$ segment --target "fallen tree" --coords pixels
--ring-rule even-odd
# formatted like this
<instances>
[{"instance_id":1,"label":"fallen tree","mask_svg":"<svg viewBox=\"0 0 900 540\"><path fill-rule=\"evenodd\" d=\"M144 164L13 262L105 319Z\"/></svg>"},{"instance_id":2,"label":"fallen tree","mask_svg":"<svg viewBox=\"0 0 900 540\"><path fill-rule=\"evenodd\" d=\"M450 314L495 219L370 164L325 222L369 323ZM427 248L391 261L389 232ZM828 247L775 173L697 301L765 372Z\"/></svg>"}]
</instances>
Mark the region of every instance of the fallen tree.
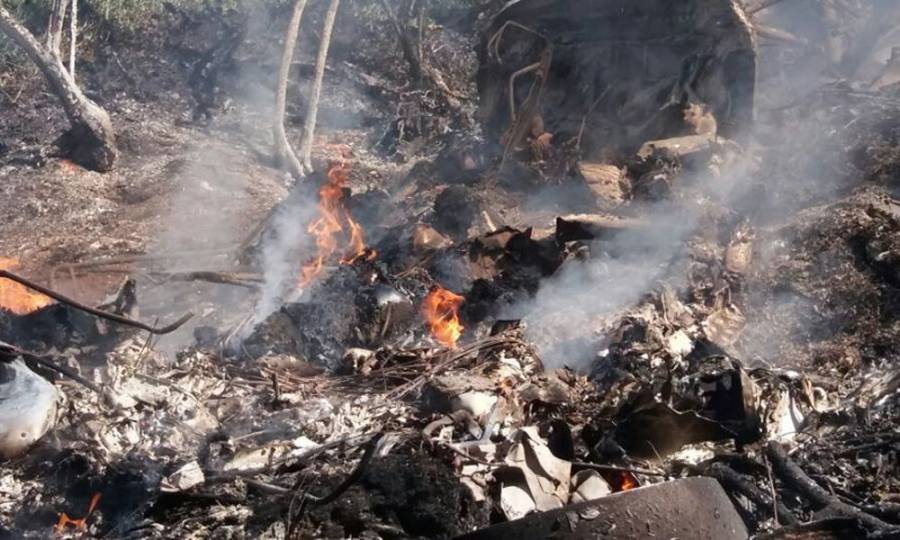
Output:
<instances>
[{"instance_id":1,"label":"fallen tree","mask_svg":"<svg viewBox=\"0 0 900 540\"><path fill-rule=\"evenodd\" d=\"M102 172L110 171L116 162L117 154L115 135L110 118L105 110L84 95L73 77L64 67L58 47L45 47L22 25L16 20L8 10L0 6L0 31L20 47L38 67L45 77L52 91L60 100L72 127L62 139L62 145L71 155L73 160L87 168Z\"/></svg>"}]
</instances>

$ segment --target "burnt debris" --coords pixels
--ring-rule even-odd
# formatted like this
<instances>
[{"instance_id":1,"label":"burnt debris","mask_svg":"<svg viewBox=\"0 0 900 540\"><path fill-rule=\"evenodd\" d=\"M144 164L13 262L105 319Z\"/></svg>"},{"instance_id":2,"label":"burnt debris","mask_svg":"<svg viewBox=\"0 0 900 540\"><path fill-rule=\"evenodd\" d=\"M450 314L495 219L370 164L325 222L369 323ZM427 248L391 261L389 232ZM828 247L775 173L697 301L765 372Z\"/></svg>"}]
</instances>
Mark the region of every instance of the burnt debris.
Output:
<instances>
[{"instance_id":1,"label":"burnt debris","mask_svg":"<svg viewBox=\"0 0 900 540\"><path fill-rule=\"evenodd\" d=\"M92 249L18 269L16 260L0 258L0 537L90 536L124 538L638 538L890 538L900 534L898 322L900 291L900 126L896 31L879 20L897 13L888 3L824 2L816 9L790 2L518 0L458 8L411 1L352 5L356 18L379 16L395 31L388 36L339 16L323 97L326 135L314 141L314 172L285 188L285 176L256 148L258 136L240 134L241 153L277 193L260 203L256 184L237 190L262 209L235 226L241 238L235 245L90 256ZM211 138L268 113L249 97L267 89L240 81L279 46L256 18L238 24L235 10L216 32L172 4L167 9L178 27L204 27L211 37L190 57L184 106L208 125L181 127ZM178 232L203 238L202 212L225 215L225 197L209 195L211 209L194 199ZM22 149L2 147L0 169L20 170ZM308 57L297 61L304 81L315 72ZM365 110L363 130L344 112ZM203 180L201 192L215 194L221 186Z\"/></svg>"}]
</instances>

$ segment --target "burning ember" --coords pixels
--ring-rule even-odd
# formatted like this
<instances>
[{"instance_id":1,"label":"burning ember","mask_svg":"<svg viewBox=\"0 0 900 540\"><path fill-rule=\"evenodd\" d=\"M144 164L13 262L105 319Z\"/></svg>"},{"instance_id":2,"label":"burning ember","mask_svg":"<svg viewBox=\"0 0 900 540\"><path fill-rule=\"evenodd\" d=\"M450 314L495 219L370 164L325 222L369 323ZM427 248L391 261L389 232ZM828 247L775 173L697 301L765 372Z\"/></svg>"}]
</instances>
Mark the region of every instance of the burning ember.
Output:
<instances>
[{"instance_id":1,"label":"burning ember","mask_svg":"<svg viewBox=\"0 0 900 540\"><path fill-rule=\"evenodd\" d=\"M17 315L24 315L35 311L52 303L52 299L42 294L33 292L25 286L7 279L0 278L0 309L5 310ZM0 270L10 270L17 267L19 263L16 259L0 258Z\"/></svg>"},{"instance_id":2,"label":"burning ember","mask_svg":"<svg viewBox=\"0 0 900 540\"><path fill-rule=\"evenodd\" d=\"M327 182L319 189L319 217L307 226L307 231L315 237L318 252L312 261L303 266L298 286L302 289L306 287L322 273L325 263L329 261L338 249L340 235L344 237L346 246L339 264L350 264L367 254L362 228L352 219L349 211L343 204L343 190L349 180L349 165L343 161L333 163L327 174ZM374 257L373 252L368 257Z\"/></svg>"},{"instance_id":3,"label":"burning ember","mask_svg":"<svg viewBox=\"0 0 900 540\"><path fill-rule=\"evenodd\" d=\"M461 336L464 329L460 323L457 310L463 301L463 297L440 287L436 287L425 298L422 309L430 328L433 337L440 343L450 348L455 348L458 340Z\"/></svg>"},{"instance_id":4,"label":"burning ember","mask_svg":"<svg viewBox=\"0 0 900 540\"><path fill-rule=\"evenodd\" d=\"M619 479L619 491L627 491L638 487L638 483L634 476L630 473L626 472L621 472Z\"/></svg>"},{"instance_id":5,"label":"burning ember","mask_svg":"<svg viewBox=\"0 0 900 540\"><path fill-rule=\"evenodd\" d=\"M57 534L61 534L65 533L67 527L71 527L84 532L87 528L87 520L96 508L100 501L101 497L101 493L95 493L92 497L88 510L84 518L78 519L72 519L65 513L61 513L58 521L54 528L54 532Z\"/></svg>"}]
</instances>

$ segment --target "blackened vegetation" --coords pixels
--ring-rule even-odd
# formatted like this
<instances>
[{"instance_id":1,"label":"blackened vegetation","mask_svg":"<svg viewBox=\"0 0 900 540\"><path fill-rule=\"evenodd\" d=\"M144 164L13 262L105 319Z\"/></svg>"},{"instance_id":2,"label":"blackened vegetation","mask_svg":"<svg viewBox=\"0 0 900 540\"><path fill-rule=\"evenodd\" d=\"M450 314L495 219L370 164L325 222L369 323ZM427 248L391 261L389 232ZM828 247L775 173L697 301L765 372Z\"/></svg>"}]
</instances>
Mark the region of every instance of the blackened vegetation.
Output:
<instances>
[{"instance_id":1,"label":"blackened vegetation","mask_svg":"<svg viewBox=\"0 0 900 540\"><path fill-rule=\"evenodd\" d=\"M673 3L653 0L596 2L586 7L575 1L532 0L514 3L495 18L479 48L479 115L489 135L499 137L510 124L510 107L507 86L513 73L537 61L544 50L550 49L553 59L546 79L539 111L547 130L559 141L584 131L583 148L587 157L610 144L632 149L649 139L681 134L681 107L690 102L707 103L718 121L723 135L732 137L752 120L756 55L750 30L729 0ZM536 82L533 74L515 78L516 101L523 102ZM506 26L511 21L528 28Z\"/></svg>"},{"instance_id":2,"label":"blackened vegetation","mask_svg":"<svg viewBox=\"0 0 900 540\"><path fill-rule=\"evenodd\" d=\"M360 268L342 266L334 272L303 301L288 303L264 322L242 345L256 358L268 353L291 354L337 369L346 347L376 347L382 343L389 342L406 333L419 318L409 296L401 292L380 274L376 267ZM417 284L416 294L423 296L427 288Z\"/></svg>"},{"instance_id":3,"label":"blackened vegetation","mask_svg":"<svg viewBox=\"0 0 900 540\"><path fill-rule=\"evenodd\" d=\"M202 119L211 120L214 111L219 106L220 88L220 80L225 70L234 69L234 54L241 45L246 35L246 28L227 29L222 39L201 55L192 68L188 83L192 91L193 97L196 103L193 115L195 121Z\"/></svg>"},{"instance_id":4,"label":"blackened vegetation","mask_svg":"<svg viewBox=\"0 0 900 540\"><path fill-rule=\"evenodd\" d=\"M406 533L414 537L452 537L462 533L472 526L484 522L485 516L473 515L485 511L471 501L464 489L451 487L456 484L455 476L439 461L430 458L418 459L405 456L389 456L381 460L366 472L361 482L361 489L353 489L347 501L328 511L335 522L346 524L326 535L338 537L360 534L367 529L368 516L375 515L388 522L398 523Z\"/></svg>"}]
</instances>

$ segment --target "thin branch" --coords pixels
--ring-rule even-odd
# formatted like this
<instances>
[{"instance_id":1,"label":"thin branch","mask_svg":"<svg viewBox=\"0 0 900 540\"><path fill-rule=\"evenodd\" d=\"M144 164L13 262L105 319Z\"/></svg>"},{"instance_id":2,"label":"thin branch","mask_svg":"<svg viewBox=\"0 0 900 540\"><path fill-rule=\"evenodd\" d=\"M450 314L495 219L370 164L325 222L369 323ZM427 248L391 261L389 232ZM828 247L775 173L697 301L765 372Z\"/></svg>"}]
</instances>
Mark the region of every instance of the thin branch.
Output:
<instances>
[{"instance_id":1,"label":"thin branch","mask_svg":"<svg viewBox=\"0 0 900 540\"><path fill-rule=\"evenodd\" d=\"M330 503L334 501L350 487L360 479L371 461L381 446L381 443L385 436L385 432L379 432L372 437L365 445L364 453L358 464L345 480L335 488L326 496L319 498L308 494L305 496L313 506L322 506Z\"/></svg>"},{"instance_id":2,"label":"thin branch","mask_svg":"<svg viewBox=\"0 0 900 540\"><path fill-rule=\"evenodd\" d=\"M25 350L0 340L0 355L17 356L33 360L36 363L46 368L65 376L99 394L103 393L101 389L69 368L56 364L50 360L48 356Z\"/></svg>"},{"instance_id":3,"label":"thin branch","mask_svg":"<svg viewBox=\"0 0 900 540\"><path fill-rule=\"evenodd\" d=\"M241 287L257 290L264 281L260 274L211 271L160 272L154 271L147 272L148 276L157 277L167 281L203 281L211 283Z\"/></svg>"},{"instance_id":4,"label":"thin branch","mask_svg":"<svg viewBox=\"0 0 900 540\"><path fill-rule=\"evenodd\" d=\"M639 474L647 476L665 477L669 475L666 472L648 469L629 467L590 463L591 462L572 462L573 466L601 471L618 472L625 472L633 474Z\"/></svg>"},{"instance_id":5,"label":"thin branch","mask_svg":"<svg viewBox=\"0 0 900 540\"><path fill-rule=\"evenodd\" d=\"M0 278L6 278L39 292L57 301L101 318L161 335L173 332L182 326L193 317L193 313L189 312L175 322L167 326L159 328L116 314L101 310L88 306L32 281L6 270L0 270Z\"/></svg>"},{"instance_id":6,"label":"thin branch","mask_svg":"<svg viewBox=\"0 0 900 540\"><path fill-rule=\"evenodd\" d=\"M756 14L767 9L784 1L785 0L763 0L760 4L747 10L746 13L751 16Z\"/></svg>"},{"instance_id":7,"label":"thin branch","mask_svg":"<svg viewBox=\"0 0 900 540\"><path fill-rule=\"evenodd\" d=\"M765 462L770 491L772 502L772 511L776 527L780 527L778 511L779 505L776 488L775 487L771 464L767 456L765 458Z\"/></svg>"},{"instance_id":8,"label":"thin branch","mask_svg":"<svg viewBox=\"0 0 900 540\"><path fill-rule=\"evenodd\" d=\"M406 384L392 390L386 395L391 399L401 399L427 382L429 378L437 376L464 360L503 346L516 344L528 347L525 343L518 339L500 335L485 338L459 349L446 351L436 357L437 363L425 372Z\"/></svg>"}]
</instances>

